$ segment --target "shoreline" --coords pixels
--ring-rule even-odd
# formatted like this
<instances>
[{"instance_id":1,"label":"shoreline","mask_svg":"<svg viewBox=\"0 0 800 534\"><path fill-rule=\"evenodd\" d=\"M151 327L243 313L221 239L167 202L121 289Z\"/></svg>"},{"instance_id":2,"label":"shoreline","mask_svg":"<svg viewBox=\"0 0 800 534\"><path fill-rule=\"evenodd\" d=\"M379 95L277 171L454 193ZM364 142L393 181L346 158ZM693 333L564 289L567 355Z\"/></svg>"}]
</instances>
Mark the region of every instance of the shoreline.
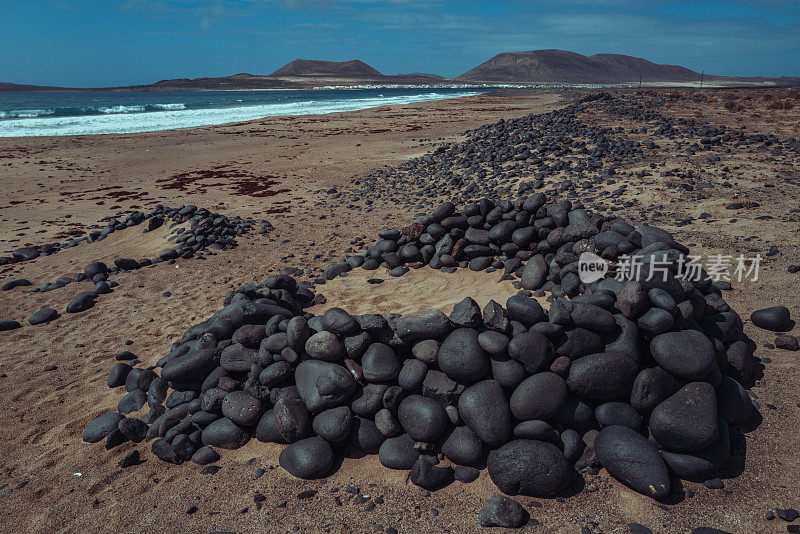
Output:
<instances>
[{"instance_id":1,"label":"shoreline","mask_svg":"<svg viewBox=\"0 0 800 534\"><path fill-rule=\"evenodd\" d=\"M222 204L229 210L250 210L269 209L293 196L282 193L272 197L253 198L230 193L237 179L226 183L218 177L238 172L253 179L269 175L280 184L276 189L288 188L303 191L340 182L354 174L366 172L385 163L397 163L426 151L433 141L414 141L414 139L448 136L455 140L463 131L503 117L510 118L551 105L561 99L559 94L537 91L485 94L324 114L273 116L229 124L125 134L7 137L0 138L0 185L9 192L0 207L4 216L0 228L0 247L4 250L45 241L60 227L87 227L121 211L163 203L210 205ZM218 178L194 179L210 168ZM43 183L41 170L46 169L48 178ZM366 149L377 140L376 150Z\"/></svg>"},{"instance_id":2,"label":"shoreline","mask_svg":"<svg viewBox=\"0 0 800 534\"><path fill-rule=\"evenodd\" d=\"M40 138L79 137L101 135L131 135L147 133L181 131L219 126L232 126L274 117L290 117L323 116L339 113L346 113L378 108L386 106L401 106L421 103L441 101L472 97L490 93L494 91L476 91L471 94L419 100L402 103L387 103L345 110L336 110L324 112L317 111L310 113L269 114L249 119L218 123L182 127L125 132L75 133L56 135L36 135L0 136L0 139L19 139L35 137ZM209 108L171 110L167 109L160 111L146 111L127 113L122 113L82 115L76 115L75 118L86 117L110 118L117 117L135 117L149 113L155 116L162 116L167 113L177 113L189 111L217 111L224 110L228 108ZM40 117L7 119L0 120L0 126L4 121L48 120L54 118L49 116ZM235 109L245 109L259 105L271 105L269 104L258 104L251 106L240 106ZM412 98L424 95L399 95L395 98L401 98L405 96ZM347 105L346 101L341 105Z\"/></svg>"},{"instance_id":3,"label":"shoreline","mask_svg":"<svg viewBox=\"0 0 800 534\"><path fill-rule=\"evenodd\" d=\"M305 85L289 87L240 87L232 88L132 86L88 88L62 88L43 86L27 86L35 89L11 89L0 85L0 93L17 93L112 92L236 92L281 91L350 90L392 88L414 89L443 88L497 88L520 89L609 89L642 88L686 89L691 88L740 89L800 87L800 77L758 77L750 79L716 79L710 74L702 83L700 80L675 82L671 81L644 81L634 80L623 82L510 82L497 81L444 83L438 84L355 83L340 82L323 85Z\"/></svg>"}]
</instances>

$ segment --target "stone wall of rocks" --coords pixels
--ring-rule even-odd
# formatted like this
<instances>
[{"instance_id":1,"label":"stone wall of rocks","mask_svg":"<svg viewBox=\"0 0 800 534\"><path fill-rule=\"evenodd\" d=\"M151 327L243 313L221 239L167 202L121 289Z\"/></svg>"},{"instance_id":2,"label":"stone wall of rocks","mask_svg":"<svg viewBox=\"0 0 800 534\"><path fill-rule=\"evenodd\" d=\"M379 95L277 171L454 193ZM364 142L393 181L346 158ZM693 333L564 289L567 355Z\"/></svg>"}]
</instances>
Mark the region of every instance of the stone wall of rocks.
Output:
<instances>
[{"instance_id":1,"label":"stone wall of rocks","mask_svg":"<svg viewBox=\"0 0 800 534\"><path fill-rule=\"evenodd\" d=\"M457 478L469 482L483 466L503 493L546 497L562 494L581 470L603 467L619 481L656 500L668 497L673 477L704 480L726 466L731 439L755 414L746 387L755 373L752 345L742 333L742 322L708 277L693 282L677 276L681 258L689 251L664 230L647 226L633 227L621 219L593 214L568 201L552 202L539 193L511 202L485 199L459 210L448 202L404 230L388 230L364 252L326 270L327 280L356 268L389 268L395 276L421 264L455 273L460 268L503 270L503 277L516 279L521 291L502 304L492 301L482 309L466 295L449 316L433 309L405 315L353 315L335 307L316 317L304 311L316 298L310 286L280 274L230 293L223 308L207 320L188 329L154 368L117 362L108 375L108 386L127 389L116 412L100 416L88 425L82 439L112 447L127 441L152 440L152 452L164 461L210 463L219 458L215 449L236 449L252 439L288 444L278 459L281 466L300 478L324 477L331 469L336 455L375 453L387 468L409 470L412 483L433 491ZM641 255L644 267L639 278L622 282L611 277L585 285L578 276L578 256L589 251L613 262L622 254ZM668 269L654 278L646 277L650 263L666 261ZM532 296L551 294L548 311ZM149 414L135 415L147 405ZM442 465L444 457L457 468Z\"/></svg>"},{"instance_id":2,"label":"stone wall of rocks","mask_svg":"<svg viewBox=\"0 0 800 534\"><path fill-rule=\"evenodd\" d=\"M464 132L465 140L439 146L431 152L394 167L382 167L364 177L353 177L354 186L349 192L353 198L384 198L407 207L422 207L443 196L463 202L484 197L496 200L514 194L529 194L546 186L567 198L594 191L603 183L615 184L620 175L634 176L625 167L641 162L662 144L676 144L674 148L688 156L711 150L730 152L747 147L751 150L768 152L772 156L796 156L800 151L800 140L795 137L780 139L774 135L747 131L743 128L735 130L686 118L669 117L659 112L663 105L676 99L667 95L644 98L638 95L596 93L551 112L504 120ZM632 129L594 125L581 120L580 114L587 110L615 118L639 122L641 126ZM608 200L612 203L624 192L626 186L621 183ZM618 201L613 210L632 206L632 200ZM639 177L651 174L648 170L636 171ZM715 156L706 163L713 166L719 157ZM647 134L646 139L636 138L639 134Z\"/></svg>"}]
</instances>

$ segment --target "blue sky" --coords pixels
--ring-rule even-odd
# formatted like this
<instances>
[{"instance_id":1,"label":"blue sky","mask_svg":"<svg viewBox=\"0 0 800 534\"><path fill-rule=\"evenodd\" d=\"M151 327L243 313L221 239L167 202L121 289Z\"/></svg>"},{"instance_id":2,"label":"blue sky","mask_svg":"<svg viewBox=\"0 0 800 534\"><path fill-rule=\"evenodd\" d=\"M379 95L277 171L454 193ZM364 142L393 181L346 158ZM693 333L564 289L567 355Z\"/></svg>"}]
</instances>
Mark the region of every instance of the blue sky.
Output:
<instances>
[{"instance_id":1,"label":"blue sky","mask_svg":"<svg viewBox=\"0 0 800 534\"><path fill-rule=\"evenodd\" d=\"M670 63L713 74L737 75L800 76L800 0L722 2L622 0L530 1L346 0L0 0L0 81L71 86L101 86L149 83L166 78L220 76L242 72L268 74L295 58L336 60L361 59L385 74L423 72L455 77L500 52L555 48L590 54L605 52L630 54L660 63Z\"/></svg>"}]
</instances>

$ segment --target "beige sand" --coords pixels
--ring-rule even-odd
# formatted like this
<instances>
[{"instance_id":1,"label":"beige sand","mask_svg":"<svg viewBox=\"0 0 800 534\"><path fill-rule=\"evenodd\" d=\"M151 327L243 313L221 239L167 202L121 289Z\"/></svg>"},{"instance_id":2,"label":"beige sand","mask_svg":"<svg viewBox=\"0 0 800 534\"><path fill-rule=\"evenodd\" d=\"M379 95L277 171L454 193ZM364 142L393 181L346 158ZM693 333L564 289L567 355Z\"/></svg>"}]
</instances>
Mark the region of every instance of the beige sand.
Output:
<instances>
[{"instance_id":1,"label":"beige sand","mask_svg":"<svg viewBox=\"0 0 800 534\"><path fill-rule=\"evenodd\" d=\"M325 481L301 481L276 468L280 446L254 442L237 451L224 451L218 475L203 475L196 465L173 466L154 459L147 444L126 444L112 451L79 440L84 427L95 416L114 409L122 393L105 387L106 374L118 352L130 349L149 365L158 360L183 330L217 310L230 286L262 278L284 264L318 268L339 257L353 238L408 223L411 215L383 205L368 214L316 207L317 192L384 164L395 164L479 124L557 108L559 94L509 91L501 94L316 117L272 118L244 124L148 134L70 138L0 139L0 185L6 193L0 209L0 250L52 239L71 224L84 228L119 212L157 204L193 203L230 214L270 219L277 229L268 237L242 237L239 248L203 260L156 266L117 276L121 286L84 314L64 316L50 324L0 334L0 464L7 489L27 480L29 484L0 498L0 520L3 532L172 532L373 531L376 524L409 532L477 530L476 514L487 497L496 492L485 471L473 485L456 484L426 497L400 473L382 468L375 457L345 460L340 469ZM716 492L688 482L696 497L665 506L633 492L604 474L586 478L598 491L582 491L562 501L519 499L541 524L534 532L576 532L587 526L594 532L625 532L627 523L640 522L656 532L687 532L692 526L709 525L735 532L786 531L782 521L766 522L764 512L775 507L798 507L800 462L795 435L800 422L797 353L762 348L774 338L746 322L745 329L761 347L756 355L773 358L755 389L765 422L748 436L742 475L725 481L726 489ZM716 184L704 200L675 199L658 175L633 183L628 192L650 202L625 214L635 218L659 209L667 222L684 213L710 212L718 222L674 228L684 243L697 243L703 253L777 244L782 253L764 263L761 280L755 285L739 284L725 297L746 319L754 308L781 303L800 311L797 276L786 273L789 263L800 263L799 219L787 215L800 197L797 166L742 153L741 169L722 178L717 166L702 175ZM359 271L318 288L329 300L315 311L338 305L353 311L403 312L434 307L447 311L465 295L502 302L514 289L496 282L500 273L446 275L424 267L396 280L379 271ZM2 282L23 275L38 284L78 271L91 260L150 256L165 246L165 231L144 235L136 227L112 235L104 241L0 270ZM1 317L21 320L44 305L61 310L83 286L72 285L46 294L26 294L23 288L0 293ZM702 113L712 123L736 124L737 116L705 98L665 110L676 115ZM275 196L253 197L238 192L236 172L274 180ZM184 191L162 187L177 174L217 169L235 172L191 182ZM342 490L348 483L385 502L369 513ZM146 463L126 470L117 468L117 461L132 448L139 448ZM762 207L732 213L723 206L739 198L754 198ZM781 124L798 130L798 109L781 114ZM751 129L769 132L772 125L767 120L748 122ZM652 160L677 162L666 148ZM300 501L295 495L310 488L319 494ZM132 194L108 198L113 185ZM585 119L614 124L608 117L589 116ZM267 211L289 206L283 218ZM256 466L267 470L262 478L252 479ZM772 222L753 219L765 213L777 217ZM374 276L385 280L381 285L366 284ZM266 497L257 511L254 494ZM199 509L192 516L184 513L193 504ZM54 371L41 372L48 363L59 367Z\"/></svg>"}]
</instances>

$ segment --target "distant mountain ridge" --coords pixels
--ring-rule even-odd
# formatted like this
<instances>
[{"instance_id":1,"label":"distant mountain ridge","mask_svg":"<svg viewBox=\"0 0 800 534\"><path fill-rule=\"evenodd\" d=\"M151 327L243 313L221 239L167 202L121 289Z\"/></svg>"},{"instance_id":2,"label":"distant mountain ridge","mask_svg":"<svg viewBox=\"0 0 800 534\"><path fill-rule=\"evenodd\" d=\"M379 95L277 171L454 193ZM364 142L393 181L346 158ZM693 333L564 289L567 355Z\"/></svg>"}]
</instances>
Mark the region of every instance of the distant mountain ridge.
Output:
<instances>
[{"instance_id":1,"label":"distant mountain ridge","mask_svg":"<svg viewBox=\"0 0 800 534\"><path fill-rule=\"evenodd\" d=\"M296 59L268 75L241 73L230 76L168 79L145 85L98 88L72 88L24 85L0 82L0 92L19 91L71 91L100 90L121 91L306 89L335 86L386 85L430 86L454 84L634 84L641 79L644 84L656 83L693 84L700 81L701 74L681 66L657 64L644 59L626 55L605 53L586 56L578 53L554 49L522 52L507 52L499 54L454 79L448 79L432 74L421 73L385 75L361 60L333 61ZM733 86L800 86L800 77L733 77L704 75L707 82Z\"/></svg>"},{"instance_id":2,"label":"distant mountain ridge","mask_svg":"<svg viewBox=\"0 0 800 534\"><path fill-rule=\"evenodd\" d=\"M621 83L638 81L640 76L645 82L680 82L699 81L701 74L680 66L656 64L644 59L620 54L598 54L587 56L573 52L551 49L522 52L507 52L499 54L456 78L457 81L505 83Z\"/></svg>"}]
</instances>

